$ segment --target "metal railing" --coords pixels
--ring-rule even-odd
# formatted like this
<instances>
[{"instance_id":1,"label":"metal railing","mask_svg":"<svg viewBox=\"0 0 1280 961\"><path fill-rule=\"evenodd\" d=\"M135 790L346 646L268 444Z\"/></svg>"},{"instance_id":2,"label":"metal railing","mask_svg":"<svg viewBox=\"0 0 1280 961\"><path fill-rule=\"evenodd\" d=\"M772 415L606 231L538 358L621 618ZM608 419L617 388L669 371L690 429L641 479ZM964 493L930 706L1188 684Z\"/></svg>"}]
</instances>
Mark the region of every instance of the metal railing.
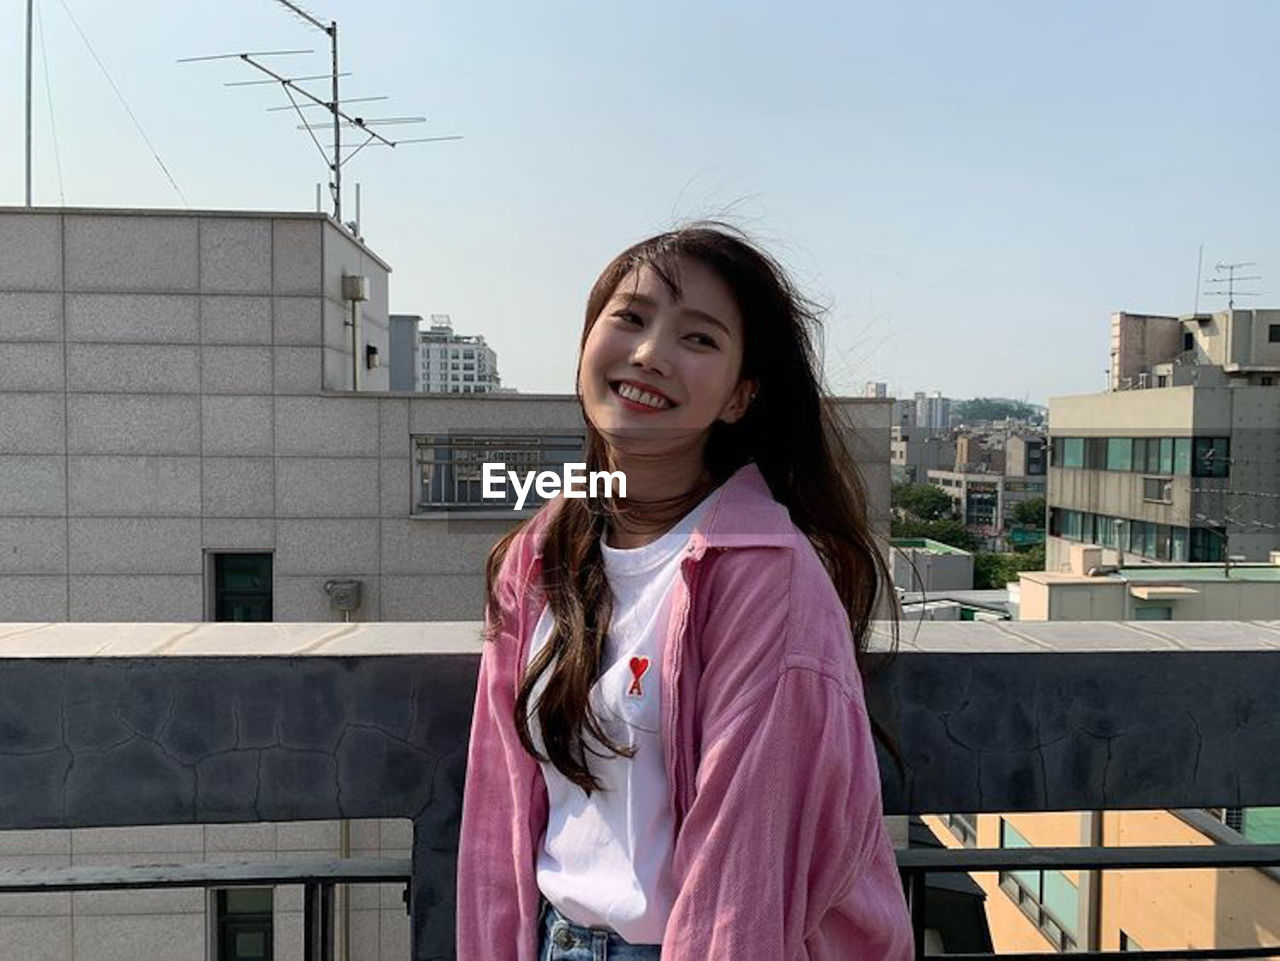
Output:
<instances>
[{"instance_id":1,"label":"metal railing","mask_svg":"<svg viewBox=\"0 0 1280 961\"><path fill-rule=\"evenodd\" d=\"M308 891L311 959L321 961L332 920L332 883L409 879L410 934L414 961L453 957L457 837L479 654L479 639L435 653L276 656L0 657L0 830L408 817L414 823L411 861L169 866L163 871L75 868L70 873L0 874L0 891L69 889L85 884L127 887L299 883ZM1273 763L1280 724L1280 623L977 623L912 625L895 660L868 655L868 709L893 736L903 759L902 775L885 751L880 760L886 814L987 813L1257 807L1280 804L1280 765ZM898 853L918 929L924 931L924 877L941 872L1280 865L1280 846L1232 847L903 850ZM1258 957L1280 954L1280 949L1250 946L1197 953L1189 950L1124 953L1127 958ZM241 651L248 632L277 626L197 625L201 631L227 631ZM416 642L444 650L425 625L413 625ZM316 637L328 637L335 625L314 625ZM376 642L380 624L360 626ZM86 638L88 625L66 625Z\"/></svg>"}]
</instances>

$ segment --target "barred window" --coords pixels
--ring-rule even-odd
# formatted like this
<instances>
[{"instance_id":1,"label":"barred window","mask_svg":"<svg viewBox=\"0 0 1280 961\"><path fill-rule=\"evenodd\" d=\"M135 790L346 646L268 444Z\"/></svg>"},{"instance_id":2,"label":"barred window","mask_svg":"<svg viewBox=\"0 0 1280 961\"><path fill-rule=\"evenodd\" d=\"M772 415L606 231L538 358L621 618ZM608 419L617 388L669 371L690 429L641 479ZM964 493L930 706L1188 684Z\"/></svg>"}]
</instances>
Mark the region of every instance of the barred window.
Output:
<instances>
[{"instance_id":1,"label":"barred window","mask_svg":"<svg viewBox=\"0 0 1280 961\"><path fill-rule=\"evenodd\" d=\"M559 474L564 463L584 462L584 438L580 435L546 435L452 434L415 437L415 467L416 473L415 512L512 509L519 497L509 481L502 487L504 499L484 498L483 467L484 463L503 463L505 471L514 471L522 477L530 471L553 471ZM532 487L525 500L525 509L536 508L544 502Z\"/></svg>"}]
</instances>

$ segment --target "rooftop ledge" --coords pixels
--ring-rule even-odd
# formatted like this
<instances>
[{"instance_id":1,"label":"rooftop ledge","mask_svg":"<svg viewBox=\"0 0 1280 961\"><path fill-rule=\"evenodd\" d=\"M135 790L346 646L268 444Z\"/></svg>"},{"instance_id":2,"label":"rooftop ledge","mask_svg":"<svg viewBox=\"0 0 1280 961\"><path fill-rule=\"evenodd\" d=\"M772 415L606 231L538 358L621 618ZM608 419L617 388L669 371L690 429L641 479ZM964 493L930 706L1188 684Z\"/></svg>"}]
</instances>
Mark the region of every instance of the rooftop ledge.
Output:
<instances>
[{"instance_id":1,"label":"rooftop ledge","mask_svg":"<svg viewBox=\"0 0 1280 961\"><path fill-rule=\"evenodd\" d=\"M388 817L412 819L411 952L415 961L452 956L457 837L481 641L477 622L381 622L352 624L0 623L0 830ZM1280 621L1261 622L1078 623L977 622L904 624L897 658L871 657L864 690L870 712L892 736L903 758L902 774L882 749L878 759L886 813L1074 811L1280 805L1280 766L1274 763L1280 711ZM879 623L875 647L883 649L887 625Z\"/></svg>"},{"instance_id":2,"label":"rooftop ledge","mask_svg":"<svg viewBox=\"0 0 1280 961\"><path fill-rule=\"evenodd\" d=\"M481 621L438 621L434 622L212 623L18 622L0 623L0 658L294 657L298 656L477 655L481 650ZM899 631L900 653L953 653L957 654L1173 651L1280 650L1280 621L1116 622L902 622ZM870 650L883 653L890 646L890 622L874 622Z\"/></svg>"}]
</instances>

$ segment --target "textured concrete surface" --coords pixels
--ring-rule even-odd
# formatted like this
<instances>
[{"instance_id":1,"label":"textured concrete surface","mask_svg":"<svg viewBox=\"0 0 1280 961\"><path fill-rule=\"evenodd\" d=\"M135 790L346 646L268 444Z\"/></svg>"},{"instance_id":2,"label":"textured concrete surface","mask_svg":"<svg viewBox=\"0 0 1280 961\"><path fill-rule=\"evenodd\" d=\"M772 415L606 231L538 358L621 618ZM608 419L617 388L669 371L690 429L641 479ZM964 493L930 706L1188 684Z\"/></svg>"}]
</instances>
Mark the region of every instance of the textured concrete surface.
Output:
<instances>
[{"instance_id":1,"label":"textured concrete surface","mask_svg":"<svg viewBox=\"0 0 1280 961\"><path fill-rule=\"evenodd\" d=\"M304 820L313 824L280 826L300 853L329 846L335 818L411 818L413 837L396 825L379 841L383 854L412 842L414 959L452 958L456 843L479 644L476 622L388 624L0 624L0 829L94 827L143 823L172 825L153 842L169 852L192 847L191 824ZM907 781L901 784L887 755L880 759L888 812L1077 810L1274 804L1280 800L1280 769L1270 763L1280 729L1280 622L1142 625L1090 622L1074 624L923 624L902 647L895 661L866 684L873 714L885 722L906 757ZM45 834L47 857L63 857L56 834ZM103 833L99 845L123 843Z\"/></svg>"}]
</instances>

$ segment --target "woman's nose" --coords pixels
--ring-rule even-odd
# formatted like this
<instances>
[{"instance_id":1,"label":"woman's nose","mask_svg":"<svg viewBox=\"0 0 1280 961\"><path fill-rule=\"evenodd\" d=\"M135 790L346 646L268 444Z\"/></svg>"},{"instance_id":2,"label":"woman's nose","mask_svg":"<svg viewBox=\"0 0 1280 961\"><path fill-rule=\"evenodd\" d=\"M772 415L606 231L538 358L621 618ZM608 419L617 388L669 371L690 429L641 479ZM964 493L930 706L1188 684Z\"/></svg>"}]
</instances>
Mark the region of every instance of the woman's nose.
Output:
<instances>
[{"instance_id":1,"label":"woman's nose","mask_svg":"<svg viewBox=\"0 0 1280 961\"><path fill-rule=\"evenodd\" d=\"M654 332L647 332L633 345L632 360L633 364L666 373L665 352L660 336Z\"/></svg>"}]
</instances>

